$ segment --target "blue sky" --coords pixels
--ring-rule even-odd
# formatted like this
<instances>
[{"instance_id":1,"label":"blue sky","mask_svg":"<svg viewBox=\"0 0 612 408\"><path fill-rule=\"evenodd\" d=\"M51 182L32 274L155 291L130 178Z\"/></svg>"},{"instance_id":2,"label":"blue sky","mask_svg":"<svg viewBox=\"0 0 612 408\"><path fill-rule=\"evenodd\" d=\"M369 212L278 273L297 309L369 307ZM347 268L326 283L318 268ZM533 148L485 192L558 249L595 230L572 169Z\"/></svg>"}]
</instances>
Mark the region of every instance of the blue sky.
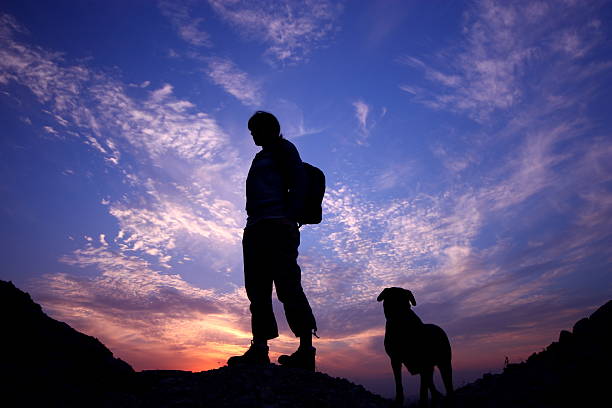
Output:
<instances>
[{"instance_id":1,"label":"blue sky","mask_svg":"<svg viewBox=\"0 0 612 408\"><path fill-rule=\"evenodd\" d=\"M160 368L202 370L221 366L229 356L244 351L250 337L247 299L242 286L241 233L245 222L243 182L256 150L245 124L254 110L265 109L279 117L283 134L297 146L304 160L320 167L328 175L323 224L303 227L300 257L304 286L319 322L318 365L322 371L352 379L381 394L392 395L392 375L382 345L385 318L375 296L388 285L410 288L418 301L416 311L424 320L444 326L453 343L456 381L460 384L486 371L501 369L505 355L517 362L556 339L556 334L609 299L612 287L612 144L609 102L612 98L611 4L605 1L476 1L462 2L285 0L257 2L235 0L98 2L4 1L0 7L0 234L3 265L0 277L28 290L50 315L100 339L136 369ZM276 304L283 335L272 343L273 357L296 345Z\"/></svg>"}]
</instances>

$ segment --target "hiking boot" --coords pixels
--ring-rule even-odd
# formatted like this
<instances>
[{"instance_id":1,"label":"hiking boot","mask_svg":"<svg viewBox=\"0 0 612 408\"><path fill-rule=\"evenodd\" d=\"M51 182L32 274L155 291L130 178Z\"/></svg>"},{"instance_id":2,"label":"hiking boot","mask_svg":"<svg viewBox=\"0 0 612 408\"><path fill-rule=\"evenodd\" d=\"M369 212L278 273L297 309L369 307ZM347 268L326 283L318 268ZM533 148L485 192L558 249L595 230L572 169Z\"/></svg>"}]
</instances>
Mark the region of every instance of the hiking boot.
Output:
<instances>
[{"instance_id":1,"label":"hiking boot","mask_svg":"<svg viewBox=\"0 0 612 408\"><path fill-rule=\"evenodd\" d=\"M306 348L300 347L297 351L290 355L283 355L279 356L278 361L279 364L286 367L299 368L305 369L309 371L315 371L315 361L316 349L313 347Z\"/></svg>"},{"instance_id":2,"label":"hiking boot","mask_svg":"<svg viewBox=\"0 0 612 408\"><path fill-rule=\"evenodd\" d=\"M233 356L228 359L227 365L231 367L233 366L246 365L263 365L270 364L269 356L268 355L269 347L261 345L255 345L252 341L250 348L241 356Z\"/></svg>"}]
</instances>

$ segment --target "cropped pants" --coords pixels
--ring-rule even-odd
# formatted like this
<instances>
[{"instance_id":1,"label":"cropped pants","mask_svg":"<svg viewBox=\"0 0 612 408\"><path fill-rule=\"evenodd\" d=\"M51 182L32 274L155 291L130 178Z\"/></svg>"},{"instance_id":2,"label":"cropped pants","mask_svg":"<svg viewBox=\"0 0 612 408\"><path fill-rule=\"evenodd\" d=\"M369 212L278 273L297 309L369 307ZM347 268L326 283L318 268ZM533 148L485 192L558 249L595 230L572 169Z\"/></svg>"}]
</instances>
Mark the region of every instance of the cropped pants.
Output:
<instances>
[{"instance_id":1,"label":"cropped pants","mask_svg":"<svg viewBox=\"0 0 612 408\"><path fill-rule=\"evenodd\" d=\"M279 300L283 305L288 324L292 332L297 336L309 335L316 330L316 323L311 308L301 285L301 270L297 262L300 234L297 225L285 219L265 219L245 228L242 242L243 250L245 286L250 305L252 333L254 338L269 340L278 337L278 329L272 306L272 291L274 286Z\"/></svg>"}]
</instances>

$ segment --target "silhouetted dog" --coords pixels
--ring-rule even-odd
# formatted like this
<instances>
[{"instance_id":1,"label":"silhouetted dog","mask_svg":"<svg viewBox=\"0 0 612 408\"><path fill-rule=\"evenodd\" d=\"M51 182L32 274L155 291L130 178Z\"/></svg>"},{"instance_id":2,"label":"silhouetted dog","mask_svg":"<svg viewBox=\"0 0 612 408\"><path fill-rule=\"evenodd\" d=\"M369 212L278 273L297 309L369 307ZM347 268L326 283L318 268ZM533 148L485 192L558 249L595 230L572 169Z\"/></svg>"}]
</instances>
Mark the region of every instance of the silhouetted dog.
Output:
<instances>
[{"instance_id":1,"label":"silhouetted dog","mask_svg":"<svg viewBox=\"0 0 612 408\"><path fill-rule=\"evenodd\" d=\"M416 302L412 293L408 290L396 287L391 287L383 290L377 298L378 302L383 301L384 312L386 319L386 327L384 343L385 349L390 358L396 385L396 404L402 405L404 399L401 375L402 364L406 366L410 374L420 374L420 406L426 406L428 399L428 391L431 391L433 403L437 401L442 394L436 390L433 381L433 374L435 365L439 368L445 387L447 396L451 396L453 392L451 356L451 347L446 333L438 326L431 324L424 324L421 320L411 309L411 303L416 307Z\"/></svg>"}]
</instances>

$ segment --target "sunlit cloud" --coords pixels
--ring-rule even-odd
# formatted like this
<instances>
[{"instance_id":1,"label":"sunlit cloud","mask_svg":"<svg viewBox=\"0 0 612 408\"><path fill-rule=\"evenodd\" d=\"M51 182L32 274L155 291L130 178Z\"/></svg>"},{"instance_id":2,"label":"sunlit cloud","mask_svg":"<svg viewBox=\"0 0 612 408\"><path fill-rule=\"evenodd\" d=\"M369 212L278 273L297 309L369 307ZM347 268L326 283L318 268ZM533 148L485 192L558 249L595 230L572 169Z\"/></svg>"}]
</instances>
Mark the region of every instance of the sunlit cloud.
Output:
<instances>
[{"instance_id":1,"label":"sunlit cloud","mask_svg":"<svg viewBox=\"0 0 612 408\"><path fill-rule=\"evenodd\" d=\"M179 360L189 367L201 370L215 367L230 354L241 349L250 337L250 331L243 316L247 306L242 288L226 294L207 289L200 289L185 282L180 276L159 273L139 257L125 255L109 249L107 245L96 246L90 242L83 249L79 249L61 259L64 264L80 267L94 267L100 274L92 278L63 274L45 275L35 282L34 291L45 306L55 317L68 322L77 328L104 338L106 343L120 356L135 364L138 369L149 368L171 368Z\"/></svg>"},{"instance_id":2,"label":"sunlit cloud","mask_svg":"<svg viewBox=\"0 0 612 408\"><path fill-rule=\"evenodd\" d=\"M114 239L119 243L118 251L157 258L161 266L168 267L173 258L186 256L185 249L176 249L177 242L196 242L200 246L208 243L218 253L226 248L233 254L233 248L239 240L240 232L238 225L242 210L236 203L241 192L232 187L240 176L236 164L236 152L229 144L228 137L212 117L195 109L195 105L189 101L175 97L173 86L167 83L148 91L145 99L135 99L128 95L125 85L113 77L92 70L85 66L69 65L63 62L58 55L21 43L12 37L20 30L4 31L1 38L7 46L2 48L4 55L2 70L11 74L11 79L29 88L48 109L44 111L72 136L81 140L103 156L109 165L119 168L125 183L133 187L130 195L103 200L110 214L115 218L122 235ZM151 163L159 170L166 171L171 180L181 175L179 183L155 180L146 175ZM55 135L59 132L51 126L45 126L45 132ZM105 243L111 230L102 232L100 241ZM132 158L131 162L124 165L121 160L125 154Z\"/></svg>"},{"instance_id":3,"label":"sunlit cloud","mask_svg":"<svg viewBox=\"0 0 612 408\"><path fill-rule=\"evenodd\" d=\"M202 18L195 18L193 15L193 2L187 1L169 1L163 0L158 3L160 9L165 16L168 17L182 39L195 46L201 46L210 47L212 44L209 34L201 28L205 20Z\"/></svg>"},{"instance_id":4,"label":"sunlit cloud","mask_svg":"<svg viewBox=\"0 0 612 408\"><path fill-rule=\"evenodd\" d=\"M244 104L248 106L255 106L261 104L262 98L262 92L257 82L251 78L244 72L239 69L233 62L227 59L217 58L213 58L209 60L207 74L214 83L220 86L227 92L236 98Z\"/></svg>"},{"instance_id":5,"label":"sunlit cloud","mask_svg":"<svg viewBox=\"0 0 612 408\"><path fill-rule=\"evenodd\" d=\"M359 130L362 136L365 138L369 135L368 118L370 111L370 107L366 103L361 100L358 100L352 103L355 110L355 116L358 122L359 126Z\"/></svg>"},{"instance_id":6,"label":"sunlit cloud","mask_svg":"<svg viewBox=\"0 0 612 408\"><path fill-rule=\"evenodd\" d=\"M529 84L525 75L534 64L548 59L548 63L566 63L556 57L559 50L574 58L578 58L598 44L600 25L597 19L590 20L586 27L578 25L567 27L560 16L565 12L544 2L534 3L528 6L490 1L480 1L467 14L465 26L465 39L460 52L450 51L451 56L449 64L449 53L445 53L443 63L435 57L429 62L411 55L400 58L400 62L423 72L428 80L442 87L438 91L424 90L409 84L401 84L401 89L416 96L416 100L436 109L449 109L459 112L464 112L477 121L486 121L494 111L510 109L525 101ZM583 31L591 40L588 46L580 40ZM542 41L541 35L542 25L548 30L546 41Z\"/></svg>"},{"instance_id":7,"label":"sunlit cloud","mask_svg":"<svg viewBox=\"0 0 612 408\"><path fill-rule=\"evenodd\" d=\"M117 219L120 227L120 234L116 240L123 251L140 251L159 258L161 265L168 267L168 263L172 257L169 253L177 249L177 241L182 240L200 241L216 248L238 245L241 235L241 231L236 216L238 212L233 203L219 199L210 199L206 203L188 205L183 202L183 196L179 200L159 193L154 190L149 190L150 208L131 207L126 203L117 202L110 205L109 213ZM188 198L189 194L183 193Z\"/></svg>"},{"instance_id":8,"label":"sunlit cloud","mask_svg":"<svg viewBox=\"0 0 612 408\"><path fill-rule=\"evenodd\" d=\"M209 0L210 6L222 17L246 35L253 35L261 41L270 45L266 53L279 63L286 64L296 63L306 60L313 49L323 45L334 32L335 28L334 23L342 8L341 3L331 2L327 0L304 1L298 0L279 0L256 4L248 1L220 0Z\"/></svg>"}]
</instances>

